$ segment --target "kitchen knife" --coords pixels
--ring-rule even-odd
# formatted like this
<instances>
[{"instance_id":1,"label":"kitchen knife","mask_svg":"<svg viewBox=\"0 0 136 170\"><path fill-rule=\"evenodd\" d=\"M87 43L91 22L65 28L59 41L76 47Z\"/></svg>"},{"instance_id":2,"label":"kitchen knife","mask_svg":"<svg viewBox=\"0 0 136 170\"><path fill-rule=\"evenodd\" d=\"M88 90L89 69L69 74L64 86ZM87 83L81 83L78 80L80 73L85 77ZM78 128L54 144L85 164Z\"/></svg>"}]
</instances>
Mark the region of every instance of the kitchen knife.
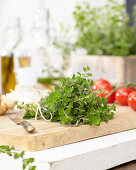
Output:
<instances>
[{"instance_id":1,"label":"kitchen knife","mask_svg":"<svg viewBox=\"0 0 136 170\"><path fill-rule=\"evenodd\" d=\"M24 120L23 120L20 118L13 114L8 117L18 125L22 125L26 131L30 133L34 131L35 129L35 127L33 126L28 122Z\"/></svg>"}]
</instances>

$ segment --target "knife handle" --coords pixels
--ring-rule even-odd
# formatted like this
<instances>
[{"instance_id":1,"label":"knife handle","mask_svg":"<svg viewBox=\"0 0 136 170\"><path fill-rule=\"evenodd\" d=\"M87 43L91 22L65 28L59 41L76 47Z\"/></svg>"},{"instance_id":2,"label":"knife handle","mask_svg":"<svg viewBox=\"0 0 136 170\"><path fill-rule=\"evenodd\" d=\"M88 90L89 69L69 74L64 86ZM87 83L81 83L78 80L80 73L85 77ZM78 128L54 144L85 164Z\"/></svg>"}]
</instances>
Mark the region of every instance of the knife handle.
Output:
<instances>
[{"instance_id":1,"label":"knife handle","mask_svg":"<svg viewBox=\"0 0 136 170\"><path fill-rule=\"evenodd\" d=\"M34 125L33 127L29 122L23 120L21 123L22 126L24 127L26 131L30 133L34 131L35 129Z\"/></svg>"}]
</instances>

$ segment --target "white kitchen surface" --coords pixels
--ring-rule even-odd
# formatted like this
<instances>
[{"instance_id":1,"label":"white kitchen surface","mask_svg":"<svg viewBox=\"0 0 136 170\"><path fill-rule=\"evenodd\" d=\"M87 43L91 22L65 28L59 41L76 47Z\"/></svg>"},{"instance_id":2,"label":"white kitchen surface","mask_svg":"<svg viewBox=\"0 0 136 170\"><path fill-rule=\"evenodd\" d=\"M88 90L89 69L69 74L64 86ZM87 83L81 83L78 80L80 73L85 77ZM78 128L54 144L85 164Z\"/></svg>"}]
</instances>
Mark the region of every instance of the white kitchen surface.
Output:
<instances>
[{"instance_id":1,"label":"white kitchen surface","mask_svg":"<svg viewBox=\"0 0 136 170\"><path fill-rule=\"evenodd\" d=\"M36 152L28 152L26 153L26 157L34 157L35 159L35 165L37 165L37 170L104 170L136 159L136 129L132 130L131 130L111 135L101 137L88 140L63 146ZM14 169L20 170L22 169L21 162L20 160L15 160L4 155L0 155L0 160L1 170L16 170Z\"/></svg>"}]
</instances>

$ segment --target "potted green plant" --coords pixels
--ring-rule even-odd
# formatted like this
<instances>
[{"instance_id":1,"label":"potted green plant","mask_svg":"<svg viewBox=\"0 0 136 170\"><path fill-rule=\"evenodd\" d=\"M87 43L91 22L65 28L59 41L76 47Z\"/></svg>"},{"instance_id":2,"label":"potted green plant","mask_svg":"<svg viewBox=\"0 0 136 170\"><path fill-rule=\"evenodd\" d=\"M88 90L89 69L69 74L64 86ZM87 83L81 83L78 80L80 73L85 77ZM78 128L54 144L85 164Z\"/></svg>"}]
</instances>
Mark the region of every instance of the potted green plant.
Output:
<instances>
[{"instance_id":1,"label":"potted green plant","mask_svg":"<svg viewBox=\"0 0 136 170\"><path fill-rule=\"evenodd\" d=\"M98 75L94 78L103 77L109 80L113 83L118 83L126 81L136 81L136 57L134 56L136 53L136 8L134 8L134 14L133 12L134 20L134 24L130 27L128 25L129 21L129 17L125 11L125 4L120 4L114 0L108 0L108 2L105 6L99 7L91 7L89 3L85 2L77 5L74 10L73 15L75 22L75 28L77 32L77 36L76 41L74 45L75 48L81 48L86 50L87 55L77 55L71 57L71 65L74 71L74 72L79 71L84 65L88 65L95 70L95 75Z\"/></svg>"}]
</instances>

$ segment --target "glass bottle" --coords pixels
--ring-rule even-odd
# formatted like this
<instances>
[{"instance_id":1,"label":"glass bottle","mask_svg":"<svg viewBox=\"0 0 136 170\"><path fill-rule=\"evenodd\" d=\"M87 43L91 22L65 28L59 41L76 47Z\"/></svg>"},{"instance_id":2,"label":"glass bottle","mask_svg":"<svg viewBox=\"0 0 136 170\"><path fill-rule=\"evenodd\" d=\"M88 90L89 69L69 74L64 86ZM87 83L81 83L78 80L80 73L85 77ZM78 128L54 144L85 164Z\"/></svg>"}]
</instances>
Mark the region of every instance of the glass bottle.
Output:
<instances>
[{"instance_id":1,"label":"glass bottle","mask_svg":"<svg viewBox=\"0 0 136 170\"><path fill-rule=\"evenodd\" d=\"M33 47L32 45L31 47L31 41L25 43L25 41L24 41L15 49L14 53L15 59L15 71L17 83L19 86L26 87L30 86L33 87L35 86L37 82L37 78L39 67L39 62L35 56L35 51Z\"/></svg>"},{"instance_id":2,"label":"glass bottle","mask_svg":"<svg viewBox=\"0 0 136 170\"><path fill-rule=\"evenodd\" d=\"M14 62L13 55L9 54L5 54L7 53L3 54L2 53L0 61L1 63L1 94L9 93L11 89L14 90L16 84L16 80L14 70Z\"/></svg>"},{"instance_id":3,"label":"glass bottle","mask_svg":"<svg viewBox=\"0 0 136 170\"><path fill-rule=\"evenodd\" d=\"M54 47L53 42L56 32L54 31L56 31L53 24L52 18L51 18L49 9L44 8L40 8L36 10L32 27L32 32L31 32L36 45L36 51L35 56L36 54L39 59L42 62L41 71L39 75L38 82L50 84L50 82L56 80L60 75L59 69L57 67L59 64L60 56L61 56L60 52L61 51Z\"/></svg>"},{"instance_id":4,"label":"glass bottle","mask_svg":"<svg viewBox=\"0 0 136 170\"><path fill-rule=\"evenodd\" d=\"M20 42L21 40L21 29L20 22L18 18L17 18L10 23L8 25L5 29L4 33L3 34L2 41L4 42L3 45L2 50L0 50L0 62L1 66L0 75L1 80L0 81L1 85L0 86L0 93L3 94L8 93L12 90L14 90L16 83L16 79L14 71L14 60L13 51Z\"/></svg>"}]
</instances>

